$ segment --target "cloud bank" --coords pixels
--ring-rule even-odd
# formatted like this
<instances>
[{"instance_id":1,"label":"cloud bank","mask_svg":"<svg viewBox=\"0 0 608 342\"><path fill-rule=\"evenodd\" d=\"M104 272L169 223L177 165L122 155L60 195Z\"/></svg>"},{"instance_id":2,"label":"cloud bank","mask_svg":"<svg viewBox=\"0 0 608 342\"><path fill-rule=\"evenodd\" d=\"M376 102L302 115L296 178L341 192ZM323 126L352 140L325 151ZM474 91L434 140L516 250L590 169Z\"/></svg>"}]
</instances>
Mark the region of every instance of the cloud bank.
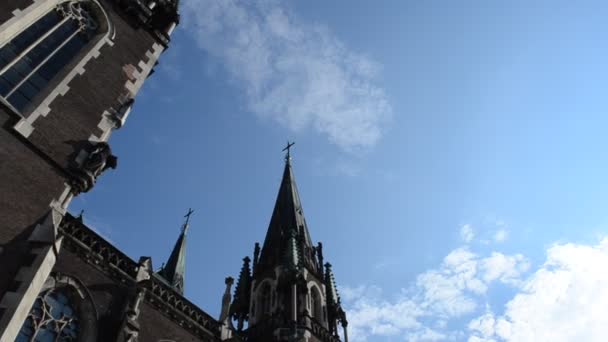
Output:
<instances>
[{"instance_id":1,"label":"cloud bank","mask_svg":"<svg viewBox=\"0 0 608 342\"><path fill-rule=\"evenodd\" d=\"M474 313L481 306L480 301L488 291L489 286L498 283L513 286L517 284L521 276L529 267L529 262L521 255L507 255L496 252L487 257L482 257L473 252L466 246L451 251L444 259L439 268L427 271L419 275L412 287L403 290L395 300L390 301L383 298L381 289L376 286L362 286L342 289L342 298L348 311L349 327L353 341L364 341L373 337L406 336L405 340L414 341L443 341L453 337L455 333L444 329L447 322L451 319Z\"/></svg>"},{"instance_id":2,"label":"cloud bank","mask_svg":"<svg viewBox=\"0 0 608 342\"><path fill-rule=\"evenodd\" d=\"M390 118L392 110L383 89L375 84L376 77L380 68L378 64L361 54L352 51L333 35L326 27L302 22L281 2L268 0L251 2L232 0L219 1L211 0L190 0L184 2L182 11L186 29L194 35L199 46L220 61L233 79L243 89L248 109L261 117L271 119L295 131L311 128L327 137L333 143L348 151L364 150L373 146L381 136L383 126Z\"/></svg>"},{"instance_id":3,"label":"cloud bank","mask_svg":"<svg viewBox=\"0 0 608 342\"><path fill-rule=\"evenodd\" d=\"M598 245L556 244L548 248L545 262L532 271L527 258L520 254L508 255L494 251L483 257L466 247L457 248L448 254L438 268L420 274L413 285L404 288L398 296L387 300L381 288L372 285L344 288L342 298L349 316L349 327L353 341L403 340L408 341L467 341L471 342L524 341L604 341L608 335L608 273L605 269L608 264L608 239L604 239ZM509 288L515 294L493 309L501 312L493 312L488 301L496 289L496 285Z\"/></svg>"},{"instance_id":4,"label":"cloud bank","mask_svg":"<svg viewBox=\"0 0 608 342\"><path fill-rule=\"evenodd\" d=\"M608 263L608 239L604 239L596 246L572 244L557 244L548 249L546 262L528 279L519 293L507 303L505 313L499 316L489 312L469 322L469 329L472 333L469 342L510 341L552 341L556 342L577 341L597 342L606 340L608 333L608 273L605 268Z\"/></svg>"}]
</instances>

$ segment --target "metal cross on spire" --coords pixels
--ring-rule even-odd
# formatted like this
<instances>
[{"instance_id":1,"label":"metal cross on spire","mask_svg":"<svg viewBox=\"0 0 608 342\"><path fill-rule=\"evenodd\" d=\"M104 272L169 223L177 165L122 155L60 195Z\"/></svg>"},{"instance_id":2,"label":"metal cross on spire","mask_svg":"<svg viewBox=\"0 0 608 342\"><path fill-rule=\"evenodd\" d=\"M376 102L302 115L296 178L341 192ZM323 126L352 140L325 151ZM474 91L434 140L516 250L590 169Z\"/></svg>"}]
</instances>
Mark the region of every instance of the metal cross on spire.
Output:
<instances>
[{"instance_id":1,"label":"metal cross on spire","mask_svg":"<svg viewBox=\"0 0 608 342\"><path fill-rule=\"evenodd\" d=\"M289 162L291 158L290 155L290 150L293 145L295 145L295 142L289 142L289 140L288 139L286 147L281 151L287 151L285 158L286 161Z\"/></svg>"},{"instance_id":2,"label":"metal cross on spire","mask_svg":"<svg viewBox=\"0 0 608 342\"><path fill-rule=\"evenodd\" d=\"M191 216L194 212L195 211L190 208L189 208L187 213L184 217L186 218L185 223L183 225L183 230L184 230L188 227L190 218Z\"/></svg>"}]
</instances>

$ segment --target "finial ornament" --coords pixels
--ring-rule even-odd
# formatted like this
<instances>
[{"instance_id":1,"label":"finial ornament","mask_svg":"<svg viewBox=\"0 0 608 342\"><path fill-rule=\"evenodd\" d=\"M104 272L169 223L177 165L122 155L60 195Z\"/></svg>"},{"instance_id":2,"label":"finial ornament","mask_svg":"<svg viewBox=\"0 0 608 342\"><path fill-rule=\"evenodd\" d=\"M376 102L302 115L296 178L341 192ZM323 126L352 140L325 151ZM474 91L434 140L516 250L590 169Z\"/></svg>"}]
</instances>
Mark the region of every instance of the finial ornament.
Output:
<instances>
[{"instance_id":1,"label":"finial ornament","mask_svg":"<svg viewBox=\"0 0 608 342\"><path fill-rule=\"evenodd\" d=\"M287 151L285 158L286 162L290 162L291 159L290 154L290 150L293 145L295 145L295 142L290 142L288 139L286 147L281 151Z\"/></svg>"},{"instance_id":2,"label":"finial ornament","mask_svg":"<svg viewBox=\"0 0 608 342\"><path fill-rule=\"evenodd\" d=\"M191 216L194 212L195 211L190 208L189 207L187 214L184 216L185 220L184 225L183 223L182 229L183 231L187 229L189 225L189 221Z\"/></svg>"},{"instance_id":3,"label":"finial ornament","mask_svg":"<svg viewBox=\"0 0 608 342\"><path fill-rule=\"evenodd\" d=\"M79 214L79 215L75 218L81 222L83 222L83 219L84 209L82 209Z\"/></svg>"}]
</instances>

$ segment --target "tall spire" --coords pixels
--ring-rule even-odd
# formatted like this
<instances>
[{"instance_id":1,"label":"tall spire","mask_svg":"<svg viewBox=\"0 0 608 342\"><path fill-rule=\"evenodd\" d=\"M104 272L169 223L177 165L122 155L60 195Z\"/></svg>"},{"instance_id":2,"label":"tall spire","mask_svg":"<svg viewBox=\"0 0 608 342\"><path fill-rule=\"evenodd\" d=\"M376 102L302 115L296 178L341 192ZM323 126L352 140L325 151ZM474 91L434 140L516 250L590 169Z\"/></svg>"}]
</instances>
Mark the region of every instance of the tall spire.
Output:
<instances>
[{"instance_id":1,"label":"tall spire","mask_svg":"<svg viewBox=\"0 0 608 342\"><path fill-rule=\"evenodd\" d=\"M294 143L288 142L287 146L282 151L286 151L284 172L271 219L261 252L260 258L256 269L256 273L271 269L281 264L282 259L285 256L286 250L292 241L291 234L292 229L297 233L298 241L303 247L312 249L312 243L305 219L291 164L291 149Z\"/></svg>"},{"instance_id":2,"label":"tall spire","mask_svg":"<svg viewBox=\"0 0 608 342\"><path fill-rule=\"evenodd\" d=\"M189 225L190 218L194 211L190 208L185 216L185 221L181 228L181 232L177 240L170 256L167 262L158 273L161 276L180 293L183 294L184 288L185 267L186 247L186 236Z\"/></svg>"}]
</instances>

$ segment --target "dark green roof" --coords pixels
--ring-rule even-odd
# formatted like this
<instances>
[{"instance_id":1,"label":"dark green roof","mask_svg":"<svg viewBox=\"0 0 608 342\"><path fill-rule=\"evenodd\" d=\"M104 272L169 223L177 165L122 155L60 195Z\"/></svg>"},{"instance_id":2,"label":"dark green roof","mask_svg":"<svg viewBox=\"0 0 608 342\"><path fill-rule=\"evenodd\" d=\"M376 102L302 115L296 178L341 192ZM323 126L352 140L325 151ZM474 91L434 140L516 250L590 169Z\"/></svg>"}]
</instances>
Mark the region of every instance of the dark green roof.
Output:
<instances>
[{"instance_id":1,"label":"dark green roof","mask_svg":"<svg viewBox=\"0 0 608 342\"><path fill-rule=\"evenodd\" d=\"M287 157L281 183L268 229L261 251L260 259L255 269L271 268L280 265L286 254L291 242L290 233L293 230L297 232L297 236L301 236L303 245L312 248L312 244L309 232L304 215L290 160Z\"/></svg>"},{"instance_id":2,"label":"dark green roof","mask_svg":"<svg viewBox=\"0 0 608 342\"><path fill-rule=\"evenodd\" d=\"M175 288L179 293L183 294L184 290L185 269L186 247L186 237L189 224L185 223L167 262L158 273L162 277L164 278L167 283Z\"/></svg>"}]
</instances>

